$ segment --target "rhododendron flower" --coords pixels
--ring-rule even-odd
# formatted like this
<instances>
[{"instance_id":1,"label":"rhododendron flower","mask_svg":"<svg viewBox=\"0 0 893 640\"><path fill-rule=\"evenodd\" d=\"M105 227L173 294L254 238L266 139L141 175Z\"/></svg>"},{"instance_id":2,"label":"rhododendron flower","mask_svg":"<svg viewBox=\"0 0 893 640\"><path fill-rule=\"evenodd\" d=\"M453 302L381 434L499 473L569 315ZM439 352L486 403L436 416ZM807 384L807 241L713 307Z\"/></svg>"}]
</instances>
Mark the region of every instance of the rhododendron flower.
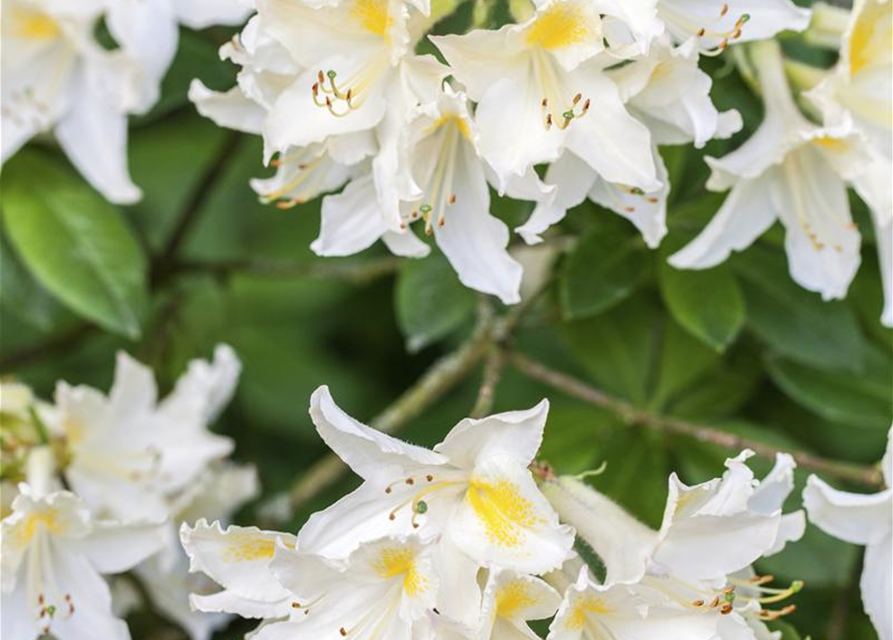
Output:
<instances>
[{"instance_id":1,"label":"rhododendron flower","mask_svg":"<svg viewBox=\"0 0 893 640\"><path fill-rule=\"evenodd\" d=\"M10 515L0 523L2 544L2 637L18 640L32 640L49 634L60 640L84 640L88 638L102 638L106 640L130 640L130 635L126 623L113 615L109 587L101 575L122 573L159 550L163 542L162 527L156 524L129 524L95 519L83 501L68 491L39 492L26 484L21 484Z\"/></svg>"},{"instance_id":2,"label":"rhododendron flower","mask_svg":"<svg viewBox=\"0 0 893 640\"><path fill-rule=\"evenodd\" d=\"M886 453L881 464L884 480L887 488L873 495L861 495L834 489L816 476L810 476L803 497L810 521L828 534L853 544L864 545L866 549L860 586L864 607L876 629L881 640L893 640L893 487L893 427L889 433Z\"/></svg>"}]
</instances>

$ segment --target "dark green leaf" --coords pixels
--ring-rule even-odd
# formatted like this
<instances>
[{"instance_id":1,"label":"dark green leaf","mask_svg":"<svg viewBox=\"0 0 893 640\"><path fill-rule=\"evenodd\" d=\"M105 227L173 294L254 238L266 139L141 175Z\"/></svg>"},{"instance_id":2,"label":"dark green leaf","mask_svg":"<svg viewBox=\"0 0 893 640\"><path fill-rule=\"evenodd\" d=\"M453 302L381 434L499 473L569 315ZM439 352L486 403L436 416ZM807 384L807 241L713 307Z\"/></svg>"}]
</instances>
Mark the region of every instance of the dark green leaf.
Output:
<instances>
[{"instance_id":1,"label":"dark green leaf","mask_svg":"<svg viewBox=\"0 0 893 640\"><path fill-rule=\"evenodd\" d=\"M395 299L397 319L406 340L407 349L411 352L416 352L456 331L475 311L475 295L460 283L448 261L440 255L433 255L423 260L408 260L404 262L398 275Z\"/></svg>"},{"instance_id":2,"label":"dark green leaf","mask_svg":"<svg viewBox=\"0 0 893 640\"><path fill-rule=\"evenodd\" d=\"M146 260L130 229L118 211L79 179L46 156L33 152L22 152L5 168L3 184L5 223L13 244L31 272L44 287L72 310L111 331L133 338L140 336L140 314L146 304Z\"/></svg>"}]
</instances>

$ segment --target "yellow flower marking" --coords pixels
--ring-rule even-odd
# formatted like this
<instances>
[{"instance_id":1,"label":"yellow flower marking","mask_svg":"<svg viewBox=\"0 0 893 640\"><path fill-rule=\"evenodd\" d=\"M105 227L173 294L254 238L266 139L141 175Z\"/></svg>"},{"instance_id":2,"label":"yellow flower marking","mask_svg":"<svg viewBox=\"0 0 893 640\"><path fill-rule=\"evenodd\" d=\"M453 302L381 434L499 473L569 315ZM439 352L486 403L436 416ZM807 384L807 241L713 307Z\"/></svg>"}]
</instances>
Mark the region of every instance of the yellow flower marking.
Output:
<instances>
[{"instance_id":1,"label":"yellow flower marking","mask_svg":"<svg viewBox=\"0 0 893 640\"><path fill-rule=\"evenodd\" d=\"M842 153L849 149L846 141L839 138L825 136L813 138L812 142L831 152Z\"/></svg>"},{"instance_id":2,"label":"yellow flower marking","mask_svg":"<svg viewBox=\"0 0 893 640\"><path fill-rule=\"evenodd\" d=\"M389 32L392 25L392 20L388 11L387 0L355 0L354 4L351 11L353 17L359 21L363 28L372 33L385 39L389 39Z\"/></svg>"},{"instance_id":3,"label":"yellow flower marking","mask_svg":"<svg viewBox=\"0 0 893 640\"><path fill-rule=\"evenodd\" d=\"M15 31L20 37L28 39L51 39L61 35L61 30L58 24L51 18L47 15L41 12L22 8L15 8L13 18L15 26Z\"/></svg>"},{"instance_id":4,"label":"yellow flower marking","mask_svg":"<svg viewBox=\"0 0 893 640\"><path fill-rule=\"evenodd\" d=\"M499 617L506 618L510 618L517 614L524 608L534 605L537 601L527 589L527 584L521 580L515 580L501 587L497 593L496 600L496 612Z\"/></svg>"},{"instance_id":5,"label":"yellow flower marking","mask_svg":"<svg viewBox=\"0 0 893 640\"><path fill-rule=\"evenodd\" d=\"M413 550L406 547L390 547L382 550L374 565L375 572L382 578L387 580L403 576L403 589L405 594L411 597L415 597L427 591L428 580L418 570Z\"/></svg>"},{"instance_id":6,"label":"yellow flower marking","mask_svg":"<svg viewBox=\"0 0 893 640\"><path fill-rule=\"evenodd\" d=\"M865 2L860 15L854 26L850 41L850 71L853 76L873 64L884 63L889 64L893 55L893 5L889 2L883 3L869 0Z\"/></svg>"},{"instance_id":7,"label":"yellow flower marking","mask_svg":"<svg viewBox=\"0 0 893 640\"><path fill-rule=\"evenodd\" d=\"M249 562L263 560L272 558L275 554L275 540L267 538L255 537L248 535L237 535L232 538L222 555L223 562Z\"/></svg>"},{"instance_id":8,"label":"yellow flower marking","mask_svg":"<svg viewBox=\"0 0 893 640\"><path fill-rule=\"evenodd\" d=\"M20 547L26 547L40 530L44 528L51 533L58 533L61 527L56 517L56 510L49 510L30 514L18 525L17 534L17 539Z\"/></svg>"},{"instance_id":9,"label":"yellow flower marking","mask_svg":"<svg viewBox=\"0 0 893 640\"><path fill-rule=\"evenodd\" d=\"M610 614L611 611L600 598L589 595L585 595L574 602L566 622L566 628L576 630L582 629L585 626L588 614Z\"/></svg>"},{"instance_id":10,"label":"yellow flower marking","mask_svg":"<svg viewBox=\"0 0 893 640\"><path fill-rule=\"evenodd\" d=\"M533 504L521 494L516 486L508 480L489 482L473 478L469 482L467 498L471 507L482 522L489 540L504 547L514 547L520 545L522 528L534 526L542 521L535 514Z\"/></svg>"},{"instance_id":11,"label":"yellow flower marking","mask_svg":"<svg viewBox=\"0 0 893 640\"><path fill-rule=\"evenodd\" d=\"M469 126L463 119L455 115L451 114L442 116L437 120L436 120L429 131L432 133L444 126L452 125L457 127L460 132L467 139L471 139L471 134Z\"/></svg>"},{"instance_id":12,"label":"yellow flower marking","mask_svg":"<svg viewBox=\"0 0 893 640\"><path fill-rule=\"evenodd\" d=\"M538 16L526 33L526 42L532 46L539 46L547 50L561 48L580 43L589 36L589 30L582 11L578 6L564 3L555 3Z\"/></svg>"}]
</instances>

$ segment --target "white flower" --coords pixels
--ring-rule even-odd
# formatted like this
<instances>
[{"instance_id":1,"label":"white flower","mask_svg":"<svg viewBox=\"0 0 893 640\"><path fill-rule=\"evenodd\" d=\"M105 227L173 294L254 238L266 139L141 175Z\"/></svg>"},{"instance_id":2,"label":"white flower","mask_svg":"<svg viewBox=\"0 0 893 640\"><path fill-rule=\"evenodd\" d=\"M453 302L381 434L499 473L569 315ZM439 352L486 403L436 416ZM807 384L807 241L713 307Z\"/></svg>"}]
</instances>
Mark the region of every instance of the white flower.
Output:
<instances>
[{"instance_id":1,"label":"white flower","mask_svg":"<svg viewBox=\"0 0 893 640\"><path fill-rule=\"evenodd\" d=\"M44 419L55 433L64 437L71 458L63 472L68 483L94 510L121 518L145 516L161 517L170 513L167 498L196 479L209 462L225 457L232 449L232 442L227 438L212 434L207 428L231 397L240 371L240 363L230 348L221 346L216 349L213 363L193 360L171 394L159 402L153 372L123 353L118 355L114 384L108 396L87 386L72 387L63 382L57 385L54 408L44 412Z\"/></svg>"},{"instance_id":2,"label":"white flower","mask_svg":"<svg viewBox=\"0 0 893 640\"><path fill-rule=\"evenodd\" d=\"M548 408L546 400L530 410L499 414L479 420L462 420L433 451L402 442L357 422L336 406L326 387L321 387L311 397L311 416L322 438L365 481L362 486L330 507L312 516L299 533L299 548L303 551L336 558L344 557L365 540L388 535L405 535L415 532L424 537L439 536L434 560L442 580L451 585L437 609L465 623L481 608L476 579L478 566L500 567L526 573L541 573L561 565L573 544L573 531L558 524L557 516L538 489L527 468L539 447Z\"/></svg>"},{"instance_id":3,"label":"white flower","mask_svg":"<svg viewBox=\"0 0 893 640\"><path fill-rule=\"evenodd\" d=\"M86 505L69 491L58 491L41 496L23 483L12 507L13 512L0 523L2 538L2 637L18 640L33 640L48 633L60 640L86 640L91 637L106 640L129 640L130 635L126 624L112 615L110 590L101 575L124 572L156 551L163 542L161 526L153 524L123 524L93 519Z\"/></svg>"},{"instance_id":4,"label":"white flower","mask_svg":"<svg viewBox=\"0 0 893 640\"><path fill-rule=\"evenodd\" d=\"M181 542L190 560L189 572L202 572L224 588L214 593L190 595L190 605L199 611L215 613L223 612L235 614L247 618L274 619L289 615L291 595L273 576L270 567L276 553L277 543L294 549L296 538L290 534L261 530L255 527L242 527L231 525L224 530L218 521L210 525L202 518L193 527L185 523L180 528Z\"/></svg>"},{"instance_id":5,"label":"white flower","mask_svg":"<svg viewBox=\"0 0 893 640\"><path fill-rule=\"evenodd\" d=\"M674 48L664 39L658 39L651 47L649 56L640 58L609 72L609 77L616 82L622 99L632 115L648 127L652 135L654 163L661 186L655 191L647 192L627 185L608 182L576 155L566 152L547 169L546 182L556 186L552 199L542 199L527 222L517 230L529 244L541 241L540 235L550 226L563 219L567 210L580 204L587 198L627 218L641 231L646 242L652 248L656 247L666 233L666 202L670 187L666 169L656 145L693 143L700 148L710 139L728 137L741 127L740 115L734 110L723 113L717 111L709 96L713 80L698 67L698 56L692 40Z\"/></svg>"},{"instance_id":6,"label":"white flower","mask_svg":"<svg viewBox=\"0 0 893 640\"><path fill-rule=\"evenodd\" d=\"M658 13L669 31L679 43L696 37L698 47L704 50L723 50L730 44L771 38L781 31L788 30L802 31L809 25L811 12L797 6L789 0L658 0Z\"/></svg>"},{"instance_id":7,"label":"white flower","mask_svg":"<svg viewBox=\"0 0 893 640\"><path fill-rule=\"evenodd\" d=\"M105 52L93 38L94 27L103 10L98 0L86 0L74 3L63 0L2 0L2 38L4 45L2 61L2 163L7 160L35 135L51 130L68 157L86 179L109 200L116 203L131 203L140 199L141 193L131 180L127 166L127 113L132 112L134 64L121 52Z\"/></svg>"},{"instance_id":8,"label":"white flower","mask_svg":"<svg viewBox=\"0 0 893 640\"><path fill-rule=\"evenodd\" d=\"M858 152L858 141L852 134L817 127L804 118L794 104L785 78L778 44L772 40L753 45L754 61L758 67L766 109L764 120L757 132L739 149L720 159L707 158L713 172L707 188L718 191L731 188L731 192L714 218L697 238L670 258L670 263L677 268L703 269L712 267L726 259L732 251L745 249L779 218L786 229L786 249L792 278L804 288L821 293L824 299L843 298L860 264L860 236L851 218L844 180L852 180L865 170L865 156Z\"/></svg>"},{"instance_id":9,"label":"white flower","mask_svg":"<svg viewBox=\"0 0 893 640\"><path fill-rule=\"evenodd\" d=\"M548 640L612 640L616 639L655 640L673 639L698 640L712 640L717 637L717 621L715 617L707 616L695 609L674 604L652 594L646 595L625 584L599 585L591 580L587 570L584 566L579 572L576 582L567 587L562 604L549 630Z\"/></svg>"},{"instance_id":10,"label":"white flower","mask_svg":"<svg viewBox=\"0 0 893 640\"><path fill-rule=\"evenodd\" d=\"M489 574L483 597L480 627L472 637L478 640L519 640L523 639L536 640L539 636L529 628L527 621L546 619L555 614L561 601L561 596L543 580L535 577L497 569L492 569Z\"/></svg>"},{"instance_id":11,"label":"white flower","mask_svg":"<svg viewBox=\"0 0 893 640\"><path fill-rule=\"evenodd\" d=\"M214 25L237 25L243 23L251 11L250 0L102 0L106 13L106 23L113 38L130 59L134 61L139 69L135 110L143 113L158 101L161 83L176 54L179 39L178 28L180 24L193 29L201 29Z\"/></svg>"},{"instance_id":12,"label":"white flower","mask_svg":"<svg viewBox=\"0 0 893 640\"><path fill-rule=\"evenodd\" d=\"M322 557L296 552L281 545L277 549L271 568L276 577L292 596L289 620L265 625L256 632L255 640L317 640L349 637L358 640L408 640L413 637L414 628L426 627L428 612L434 608L439 582L432 565L431 546L413 535L405 537L387 537L362 544L342 563L333 562Z\"/></svg>"},{"instance_id":13,"label":"white flower","mask_svg":"<svg viewBox=\"0 0 893 640\"><path fill-rule=\"evenodd\" d=\"M464 84L470 98L478 102L476 117L480 131L479 149L497 174L503 189L512 176L523 176L534 164L555 160L565 148L577 155L605 179L650 191L659 188L647 129L626 112L616 86L601 71L604 62L597 57L604 49L604 36L597 4L587 0L553 0L538 7L535 15L523 25L508 25L497 31L473 31L465 35L451 35L431 38L449 62L454 76Z\"/></svg>"},{"instance_id":14,"label":"white flower","mask_svg":"<svg viewBox=\"0 0 893 640\"><path fill-rule=\"evenodd\" d=\"M887 489L872 495L862 495L836 490L816 476L810 476L803 497L810 521L828 534L851 543L866 546L863 571L860 585L864 607L876 629L881 640L893 640L893 551L893 456L893 429L891 429L885 455L881 464Z\"/></svg>"},{"instance_id":15,"label":"white flower","mask_svg":"<svg viewBox=\"0 0 893 640\"><path fill-rule=\"evenodd\" d=\"M200 517L226 520L247 501L255 497L259 490L256 470L252 467L240 466L230 463L219 463L211 466L182 492L171 500L172 521L166 526L165 546L162 551L135 567L135 572L157 608L187 631L193 640L208 640L215 631L229 622L229 615L222 613L198 613L189 607L190 593L210 594L217 590L209 577L196 573L190 574L188 558L179 540L177 532L181 522L193 523Z\"/></svg>"},{"instance_id":16,"label":"white flower","mask_svg":"<svg viewBox=\"0 0 893 640\"><path fill-rule=\"evenodd\" d=\"M893 4L888 0L857 0L854 4L849 23L840 47L840 58L835 70L807 95L821 108L826 126L839 127L852 124L871 140L872 144L888 161L893 159L893 123L890 118L893 111L893 35L890 30L893 19Z\"/></svg>"},{"instance_id":17,"label":"white flower","mask_svg":"<svg viewBox=\"0 0 893 640\"><path fill-rule=\"evenodd\" d=\"M607 498L574 478L559 478L543 485L543 491L565 521L571 524L603 561L607 570L606 584L627 584L642 596L663 598L704 614L722 615L719 624L741 630L759 623L758 617L780 616L788 609L764 613L760 607L765 579L748 573L750 565L759 558L779 552L787 542L799 539L803 534L805 519L802 511L782 515L782 504L793 487L794 460L786 454L779 454L775 466L762 482L757 482L745 462L752 454L746 451L736 458L726 461L727 470L722 478L690 487L684 484L673 474L670 478L668 500L661 529L655 532L639 522ZM800 589L800 584L794 584L782 594L791 595Z\"/></svg>"},{"instance_id":18,"label":"white flower","mask_svg":"<svg viewBox=\"0 0 893 640\"><path fill-rule=\"evenodd\" d=\"M860 197L870 206L875 227L885 299L882 323L893 327L893 191L889 179L893 169L893 43L892 39L893 5L889 0L861 0L855 3L840 49L840 60L835 68L808 96L821 110L826 126L845 129L854 128L870 143L872 155L866 170L851 180Z\"/></svg>"}]
</instances>

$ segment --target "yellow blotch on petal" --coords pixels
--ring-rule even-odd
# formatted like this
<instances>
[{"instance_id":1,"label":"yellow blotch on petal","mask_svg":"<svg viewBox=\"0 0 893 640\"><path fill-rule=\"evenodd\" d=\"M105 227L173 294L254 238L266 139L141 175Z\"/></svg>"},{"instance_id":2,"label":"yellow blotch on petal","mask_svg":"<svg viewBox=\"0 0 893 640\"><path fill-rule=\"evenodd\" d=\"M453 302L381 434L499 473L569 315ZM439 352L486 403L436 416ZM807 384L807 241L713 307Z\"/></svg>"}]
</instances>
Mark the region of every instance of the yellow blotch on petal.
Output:
<instances>
[{"instance_id":1,"label":"yellow blotch on petal","mask_svg":"<svg viewBox=\"0 0 893 640\"><path fill-rule=\"evenodd\" d=\"M389 14L387 0L355 0L351 12L354 18L358 20L363 27L368 31L387 40L392 23L392 19Z\"/></svg>"},{"instance_id":2,"label":"yellow blotch on petal","mask_svg":"<svg viewBox=\"0 0 893 640\"><path fill-rule=\"evenodd\" d=\"M847 151L849 148L847 141L842 139L828 136L822 136L813 139L812 142L829 151L840 153Z\"/></svg>"},{"instance_id":3,"label":"yellow blotch on petal","mask_svg":"<svg viewBox=\"0 0 893 640\"><path fill-rule=\"evenodd\" d=\"M387 580L403 576L403 592L410 597L415 597L427 591L428 580L419 572L415 559L415 555L412 549L405 547L390 547L382 550L374 565L374 569L379 576Z\"/></svg>"},{"instance_id":4,"label":"yellow blotch on petal","mask_svg":"<svg viewBox=\"0 0 893 640\"><path fill-rule=\"evenodd\" d=\"M588 37L589 31L583 13L579 7L575 5L562 3L555 3L538 16L526 33L526 42L532 46L539 46L547 50L561 48L580 43Z\"/></svg>"},{"instance_id":5,"label":"yellow blotch on petal","mask_svg":"<svg viewBox=\"0 0 893 640\"><path fill-rule=\"evenodd\" d=\"M17 540L20 547L26 547L41 529L45 529L51 533L57 533L61 529L54 510L49 510L30 514L18 525L17 534Z\"/></svg>"},{"instance_id":6,"label":"yellow blotch on petal","mask_svg":"<svg viewBox=\"0 0 893 640\"><path fill-rule=\"evenodd\" d=\"M521 494L517 486L507 480L489 482L473 478L469 483L467 498L471 507L483 524L488 538L491 542L506 547L515 547L521 544L521 533L524 528L534 526L542 521L535 513L533 504Z\"/></svg>"},{"instance_id":7,"label":"yellow blotch on petal","mask_svg":"<svg viewBox=\"0 0 893 640\"><path fill-rule=\"evenodd\" d=\"M13 13L14 31L17 35L23 38L39 40L44 39L51 39L57 37L61 34L61 30L58 24L50 17L42 12L21 8L16 8Z\"/></svg>"},{"instance_id":8,"label":"yellow blotch on petal","mask_svg":"<svg viewBox=\"0 0 893 640\"><path fill-rule=\"evenodd\" d=\"M878 64L890 64L893 57L893 3L868 0L863 6L861 13L854 26L849 45L850 73L854 75L871 66Z\"/></svg>"},{"instance_id":9,"label":"yellow blotch on petal","mask_svg":"<svg viewBox=\"0 0 893 640\"><path fill-rule=\"evenodd\" d=\"M572 606L571 610L566 622L566 628L573 630L577 630L581 629L586 625L587 614L609 614L612 612L601 599L590 595L586 595L576 600Z\"/></svg>"},{"instance_id":10,"label":"yellow blotch on petal","mask_svg":"<svg viewBox=\"0 0 893 640\"><path fill-rule=\"evenodd\" d=\"M270 559L275 555L275 541L271 539L259 537L253 537L249 535L235 536L231 541L222 555L223 562L249 562Z\"/></svg>"},{"instance_id":11,"label":"yellow blotch on petal","mask_svg":"<svg viewBox=\"0 0 893 640\"><path fill-rule=\"evenodd\" d=\"M437 120L434 123L431 128L432 133L442 127L451 125L456 126L466 139L471 139L471 131L466 121L455 115L451 114L442 116Z\"/></svg>"},{"instance_id":12,"label":"yellow blotch on petal","mask_svg":"<svg viewBox=\"0 0 893 640\"><path fill-rule=\"evenodd\" d=\"M515 580L504 585L498 590L496 598L496 609L497 615L503 618L511 618L525 608L533 605L537 603L536 599L529 591L525 582L521 580Z\"/></svg>"}]
</instances>

